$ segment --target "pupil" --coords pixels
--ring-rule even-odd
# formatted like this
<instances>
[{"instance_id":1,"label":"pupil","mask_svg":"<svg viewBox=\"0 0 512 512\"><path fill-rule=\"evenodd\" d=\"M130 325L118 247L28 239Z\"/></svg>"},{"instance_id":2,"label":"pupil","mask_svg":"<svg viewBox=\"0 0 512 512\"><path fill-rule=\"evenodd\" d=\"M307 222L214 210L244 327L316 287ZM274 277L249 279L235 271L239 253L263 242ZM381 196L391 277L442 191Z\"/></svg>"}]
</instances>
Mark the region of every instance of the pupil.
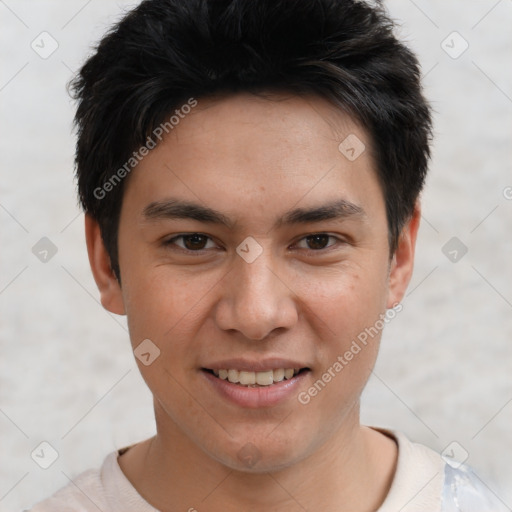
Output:
<instances>
[{"instance_id":1,"label":"pupil","mask_svg":"<svg viewBox=\"0 0 512 512\"><path fill-rule=\"evenodd\" d=\"M185 246L190 250L199 249L203 249L205 245L206 239L206 237L202 235L196 234L192 235L188 235L184 237Z\"/></svg>"},{"instance_id":2,"label":"pupil","mask_svg":"<svg viewBox=\"0 0 512 512\"><path fill-rule=\"evenodd\" d=\"M310 248L313 249L322 249L326 247L328 242L329 236L330 235L322 234L314 234L316 235L311 235L307 237L307 242Z\"/></svg>"}]
</instances>

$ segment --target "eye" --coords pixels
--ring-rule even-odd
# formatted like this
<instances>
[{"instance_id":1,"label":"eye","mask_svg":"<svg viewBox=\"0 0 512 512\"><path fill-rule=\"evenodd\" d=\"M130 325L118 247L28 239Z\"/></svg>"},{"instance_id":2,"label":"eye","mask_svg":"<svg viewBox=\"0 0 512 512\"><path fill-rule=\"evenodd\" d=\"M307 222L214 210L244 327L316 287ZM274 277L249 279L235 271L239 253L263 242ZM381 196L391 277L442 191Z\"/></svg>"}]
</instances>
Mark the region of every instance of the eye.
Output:
<instances>
[{"instance_id":1,"label":"eye","mask_svg":"<svg viewBox=\"0 0 512 512\"><path fill-rule=\"evenodd\" d=\"M336 241L341 242L340 238L324 233L316 233L307 236L301 239L297 245L297 247L307 249L314 251L319 251L336 245ZM330 238L335 243L329 243ZM303 246L305 242L306 246Z\"/></svg>"},{"instance_id":2,"label":"eye","mask_svg":"<svg viewBox=\"0 0 512 512\"><path fill-rule=\"evenodd\" d=\"M165 241L164 244L166 246L170 246L175 245L187 251L196 252L216 247L216 245L211 238L206 235L199 233L192 233L190 234L185 234L179 235Z\"/></svg>"}]
</instances>

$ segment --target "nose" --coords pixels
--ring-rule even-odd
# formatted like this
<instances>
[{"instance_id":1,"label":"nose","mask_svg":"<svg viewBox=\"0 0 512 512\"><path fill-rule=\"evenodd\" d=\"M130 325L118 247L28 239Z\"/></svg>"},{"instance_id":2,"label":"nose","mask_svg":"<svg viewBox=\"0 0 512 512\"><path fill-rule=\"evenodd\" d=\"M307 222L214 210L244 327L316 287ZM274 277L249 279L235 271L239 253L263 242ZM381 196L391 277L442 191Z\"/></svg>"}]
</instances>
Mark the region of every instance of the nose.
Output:
<instances>
[{"instance_id":1,"label":"nose","mask_svg":"<svg viewBox=\"0 0 512 512\"><path fill-rule=\"evenodd\" d=\"M236 331L240 333L247 339L256 341L265 339L274 333L292 328L298 320L298 312L294 293L285 279L284 272L279 270L268 248L254 261L249 263L240 257L236 256L233 269L226 276L222 283L222 295L217 304L215 315L218 327L227 331Z\"/></svg>"}]
</instances>

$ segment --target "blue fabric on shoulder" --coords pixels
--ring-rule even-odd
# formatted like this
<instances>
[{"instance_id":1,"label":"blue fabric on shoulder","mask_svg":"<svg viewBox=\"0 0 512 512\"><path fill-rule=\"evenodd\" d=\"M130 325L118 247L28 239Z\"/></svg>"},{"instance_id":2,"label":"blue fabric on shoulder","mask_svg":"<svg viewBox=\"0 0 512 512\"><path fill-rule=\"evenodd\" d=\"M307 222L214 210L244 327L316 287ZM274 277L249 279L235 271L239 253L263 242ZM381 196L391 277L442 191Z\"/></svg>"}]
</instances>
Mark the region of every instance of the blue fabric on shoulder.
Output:
<instances>
[{"instance_id":1,"label":"blue fabric on shoulder","mask_svg":"<svg viewBox=\"0 0 512 512\"><path fill-rule=\"evenodd\" d=\"M442 512L511 512L512 509L474 473L470 467L463 465L457 468L452 467L448 462L445 466L445 472L442 501Z\"/></svg>"}]
</instances>

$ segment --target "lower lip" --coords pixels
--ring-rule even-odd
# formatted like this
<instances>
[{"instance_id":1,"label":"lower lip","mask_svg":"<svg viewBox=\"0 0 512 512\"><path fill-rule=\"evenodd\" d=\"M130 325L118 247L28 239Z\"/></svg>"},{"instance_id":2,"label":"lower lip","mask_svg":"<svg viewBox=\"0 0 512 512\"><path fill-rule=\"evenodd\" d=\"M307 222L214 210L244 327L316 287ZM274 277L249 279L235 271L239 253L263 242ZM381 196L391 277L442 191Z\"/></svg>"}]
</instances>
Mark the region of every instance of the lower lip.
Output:
<instances>
[{"instance_id":1,"label":"lower lip","mask_svg":"<svg viewBox=\"0 0 512 512\"><path fill-rule=\"evenodd\" d=\"M258 408L271 407L277 405L293 396L297 396L300 388L311 371L303 371L295 376L291 379L282 381L269 386L255 387L247 387L221 379L206 370L201 370L201 372L208 381L219 394L233 403L239 406L249 408Z\"/></svg>"}]
</instances>

